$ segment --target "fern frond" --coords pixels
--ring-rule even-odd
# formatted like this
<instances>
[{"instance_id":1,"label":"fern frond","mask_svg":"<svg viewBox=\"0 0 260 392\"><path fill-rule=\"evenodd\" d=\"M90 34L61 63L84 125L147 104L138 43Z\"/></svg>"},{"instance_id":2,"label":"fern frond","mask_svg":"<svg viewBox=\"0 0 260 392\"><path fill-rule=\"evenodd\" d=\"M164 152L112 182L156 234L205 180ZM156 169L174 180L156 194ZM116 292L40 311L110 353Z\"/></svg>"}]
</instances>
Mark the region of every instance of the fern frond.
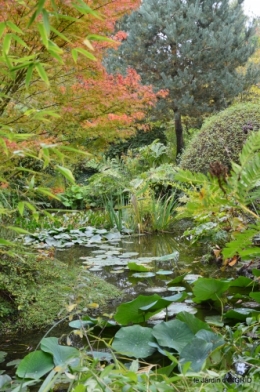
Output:
<instances>
[{"instance_id":1,"label":"fern frond","mask_svg":"<svg viewBox=\"0 0 260 392\"><path fill-rule=\"evenodd\" d=\"M252 199L250 193L254 188L259 187L260 171L260 131L251 134L244 146L240 155L240 165L233 162L232 165L232 174L228 181L231 193L233 193L239 202L245 205L250 203Z\"/></svg>"},{"instance_id":2,"label":"fern frond","mask_svg":"<svg viewBox=\"0 0 260 392\"><path fill-rule=\"evenodd\" d=\"M228 258L232 257L237 253L242 256L247 256L253 252L254 253L256 252L256 248L251 248L252 246L252 238L257 234L258 234L260 227L260 225L256 226L251 226L248 230L238 233L237 233L233 236L236 238L232 241L226 244L226 246L223 250L222 253L224 258ZM258 248L258 252L260 253L260 248Z\"/></svg>"},{"instance_id":3,"label":"fern frond","mask_svg":"<svg viewBox=\"0 0 260 392\"><path fill-rule=\"evenodd\" d=\"M192 185L202 185L206 182L208 181L208 177L205 175L201 173L195 173L188 170L185 170L179 169L175 175L175 180L178 181L186 183L190 183Z\"/></svg>"}]
</instances>

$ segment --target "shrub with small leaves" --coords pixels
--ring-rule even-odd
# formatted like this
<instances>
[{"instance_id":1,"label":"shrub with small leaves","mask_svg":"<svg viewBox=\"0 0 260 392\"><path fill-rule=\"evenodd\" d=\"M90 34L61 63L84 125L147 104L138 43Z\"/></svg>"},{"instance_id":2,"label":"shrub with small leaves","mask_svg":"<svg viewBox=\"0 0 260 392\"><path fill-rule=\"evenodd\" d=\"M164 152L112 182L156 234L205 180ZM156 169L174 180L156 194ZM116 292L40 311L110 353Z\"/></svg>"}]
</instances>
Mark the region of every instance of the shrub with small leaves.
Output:
<instances>
[{"instance_id":1,"label":"shrub with small leaves","mask_svg":"<svg viewBox=\"0 0 260 392\"><path fill-rule=\"evenodd\" d=\"M208 172L210 168L210 164L217 161L223 164L230 170L231 168L231 160L238 163L238 158L247 137L251 133L260 129L260 116L259 105L255 104L246 104L244 103L235 105L208 119L204 124L200 132L195 136L182 156L180 164L181 168L190 170L196 172Z\"/></svg>"}]
</instances>

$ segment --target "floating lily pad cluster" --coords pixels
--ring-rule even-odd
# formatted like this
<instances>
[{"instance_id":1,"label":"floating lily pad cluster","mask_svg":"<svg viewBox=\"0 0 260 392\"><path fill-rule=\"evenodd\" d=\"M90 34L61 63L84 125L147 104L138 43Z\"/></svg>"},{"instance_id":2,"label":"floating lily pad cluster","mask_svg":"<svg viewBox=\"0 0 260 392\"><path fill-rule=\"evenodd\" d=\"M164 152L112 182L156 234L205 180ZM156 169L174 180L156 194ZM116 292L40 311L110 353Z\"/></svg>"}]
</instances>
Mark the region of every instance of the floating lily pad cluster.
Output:
<instances>
[{"instance_id":1,"label":"floating lily pad cluster","mask_svg":"<svg viewBox=\"0 0 260 392\"><path fill-rule=\"evenodd\" d=\"M75 245L88 246L92 246L95 244L101 243L103 241L117 241L121 239L123 235L117 231L111 231L109 232L105 229L98 229L91 226L87 226L79 229L69 230L64 227L56 228L49 230L45 230L28 235L24 236L23 239L25 245L33 245L38 248L48 248L52 247L59 248L67 248L71 247Z\"/></svg>"},{"instance_id":2,"label":"floating lily pad cluster","mask_svg":"<svg viewBox=\"0 0 260 392\"><path fill-rule=\"evenodd\" d=\"M137 272L133 275L136 277L154 277L156 273L150 272L151 267L145 266L143 265L155 261L167 261L174 260L176 263L179 257L179 253L180 252L176 251L171 254L160 257L153 256L147 257L137 257L139 253L137 252L122 252L122 248L113 245L107 244L101 244L98 246L99 250L92 251L92 256L81 257L80 259L83 260L83 264L90 265L94 268L94 267L115 266L113 265L128 266L129 270ZM163 272L166 274L171 274L172 271ZM134 262L130 262L128 261L134 257Z\"/></svg>"}]
</instances>

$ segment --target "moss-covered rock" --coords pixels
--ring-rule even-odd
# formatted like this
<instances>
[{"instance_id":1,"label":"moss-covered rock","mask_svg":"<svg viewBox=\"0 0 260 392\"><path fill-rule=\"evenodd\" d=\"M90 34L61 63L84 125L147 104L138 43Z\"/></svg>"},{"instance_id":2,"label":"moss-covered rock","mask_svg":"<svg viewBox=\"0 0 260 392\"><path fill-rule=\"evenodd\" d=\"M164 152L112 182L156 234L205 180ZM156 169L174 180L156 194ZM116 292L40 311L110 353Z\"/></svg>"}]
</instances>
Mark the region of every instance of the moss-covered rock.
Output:
<instances>
[{"instance_id":1,"label":"moss-covered rock","mask_svg":"<svg viewBox=\"0 0 260 392\"><path fill-rule=\"evenodd\" d=\"M219 161L230 169L231 167L231 160L238 162L238 158L244 143L249 133L260 129L260 108L258 104L242 103L231 107L206 120L200 131L193 139L182 156L180 164L181 168L204 173L209 172L210 164L214 162Z\"/></svg>"}]
</instances>

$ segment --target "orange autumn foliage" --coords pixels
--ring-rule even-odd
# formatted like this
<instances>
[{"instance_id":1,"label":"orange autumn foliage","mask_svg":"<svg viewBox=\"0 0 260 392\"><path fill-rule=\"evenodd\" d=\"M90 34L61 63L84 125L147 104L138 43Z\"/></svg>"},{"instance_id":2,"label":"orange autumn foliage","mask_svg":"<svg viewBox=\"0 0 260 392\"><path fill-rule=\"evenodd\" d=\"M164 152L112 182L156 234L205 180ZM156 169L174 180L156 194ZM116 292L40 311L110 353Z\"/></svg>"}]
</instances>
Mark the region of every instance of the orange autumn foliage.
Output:
<instances>
[{"instance_id":1,"label":"orange autumn foliage","mask_svg":"<svg viewBox=\"0 0 260 392\"><path fill-rule=\"evenodd\" d=\"M31 0L23 3L15 0L0 2L1 9L0 22L8 20L15 24L24 34L16 33L26 44L22 46L19 41L11 40L9 54L15 58L29 56L35 53L37 61L41 61L49 78L50 85L49 89L34 69L28 91L24 88L26 73L22 68L18 73L21 77L16 81L8 80L4 77L5 69L0 70L4 84L2 90L11 92L9 98L0 103L0 111L4 125L12 126L13 130L36 134L29 144L33 149L33 142L37 152L37 146L49 139L53 142L59 142L71 144L78 147L86 140L99 138L103 147L115 139L127 137L134 132L133 124L143 119L151 106L155 105L157 98L167 92L154 93L151 86L142 86L139 75L135 71L130 69L125 77L120 75L114 76L108 75L102 64L102 59L106 49L117 45L126 37L124 32L116 33L114 41L105 41L95 40L95 34L112 37L115 23L120 17L136 8L140 5L140 0L110 0L99 0L83 1L95 12L99 13L100 19L91 14L81 15L74 7L75 2L70 0L55 1L59 15L64 15L59 19L55 20L50 17L53 8L51 0L45 0L44 7L49 14L49 19L56 30L50 32L50 37L62 52L62 62L50 55L49 50L38 31L38 24L43 22L43 17L40 13L28 28L28 23L33 13L35 2ZM80 52L76 64L71 55L73 48L79 48L90 51L95 56L96 61L86 58ZM38 113L45 111L48 121L44 123ZM6 24L5 34L13 33L11 26ZM60 115L58 119L47 113L54 110ZM77 18L77 23L67 19L71 17ZM18 142L19 146L24 148L24 143Z\"/></svg>"}]
</instances>

